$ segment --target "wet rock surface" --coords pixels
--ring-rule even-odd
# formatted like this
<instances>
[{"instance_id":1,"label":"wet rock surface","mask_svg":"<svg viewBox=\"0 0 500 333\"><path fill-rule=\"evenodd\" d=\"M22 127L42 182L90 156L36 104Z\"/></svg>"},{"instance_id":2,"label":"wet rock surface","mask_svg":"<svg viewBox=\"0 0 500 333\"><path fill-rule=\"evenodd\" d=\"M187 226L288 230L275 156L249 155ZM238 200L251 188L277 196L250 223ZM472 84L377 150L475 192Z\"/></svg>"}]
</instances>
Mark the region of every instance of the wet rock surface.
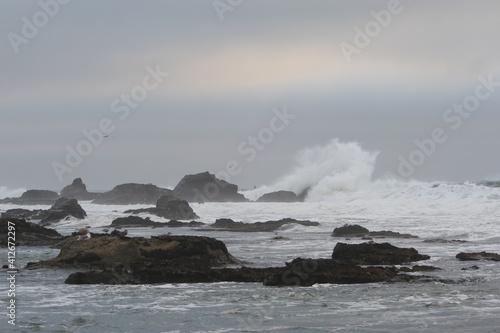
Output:
<instances>
[{"instance_id":1,"label":"wet rock surface","mask_svg":"<svg viewBox=\"0 0 500 333\"><path fill-rule=\"evenodd\" d=\"M238 186L217 178L216 176L207 172L191 175L187 175L181 179L181 180L173 190L173 195L174 195L189 202L244 202L248 201L242 194L238 193Z\"/></svg>"},{"instance_id":2,"label":"wet rock surface","mask_svg":"<svg viewBox=\"0 0 500 333\"><path fill-rule=\"evenodd\" d=\"M55 230L43 227L31 222L28 222L23 219L1 218L0 221L0 246L5 248L8 244L9 221L11 226L15 225L15 242L16 246L56 246L58 245L67 238L61 235Z\"/></svg>"},{"instance_id":3,"label":"wet rock surface","mask_svg":"<svg viewBox=\"0 0 500 333\"><path fill-rule=\"evenodd\" d=\"M56 202L50 209L46 211L45 217L40 221L40 225L43 226L49 225L60 221L70 216L74 217L78 219L84 219L87 215L76 199L59 198Z\"/></svg>"},{"instance_id":4,"label":"wet rock surface","mask_svg":"<svg viewBox=\"0 0 500 333\"><path fill-rule=\"evenodd\" d=\"M129 183L127 184L122 184L115 187L110 191L103 193L91 202L97 204L118 205L145 204L155 204L162 195L172 195L172 190L161 188L151 184L143 184Z\"/></svg>"},{"instance_id":5,"label":"wet rock surface","mask_svg":"<svg viewBox=\"0 0 500 333\"><path fill-rule=\"evenodd\" d=\"M124 213L130 213L134 214L147 213L151 214L168 219L177 220L191 220L199 218L195 213L187 201L171 195L163 195L158 199L156 203L156 207L133 210L128 210Z\"/></svg>"},{"instance_id":6,"label":"wet rock surface","mask_svg":"<svg viewBox=\"0 0 500 333\"><path fill-rule=\"evenodd\" d=\"M285 202L283 203L290 202L302 202L304 198L301 198L293 192L291 191L277 191L275 192L267 193L258 198L257 202Z\"/></svg>"},{"instance_id":7,"label":"wet rock surface","mask_svg":"<svg viewBox=\"0 0 500 333\"><path fill-rule=\"evenodd\" d=\"M384 230L380 231L370 231L366 228L359 225L352 225L346 224L346 225L334 229L332 233L332 237L359 238L367 239L374 238L417 238L419 237L409 234L404 234L397 232Z\"/></svg>"},{"instance_id":8,"label":"wet rock surface","mask_svg":"<svg viewBox=\"0 0 500 333\"><path fill-rule=\"evenodd\" d=\"M157 222L153 221L148 218L143 218L136 216L130 216L128 217L118 218L112 221L110 227L120 228L127 227L199 227L205 224L201 222L192 221L188 222L183 222L175 220L172 220L168 222Z\"/></svg>"},{"instance_id":9,"label":"wet rock surface","mask_svg":"<svg viewBox=\"0 0 500 333\"><path fill-rule=\"evenodd\" d=\"M387 243L369 243L355 244L337 243L332 254L332 259L336 262L340 264L371 265L396 265L405 264L411 262L430 259L429 256L419 254L417 250L413 248L400 248Z\"/></svg>"},{"instance_id":10,"label":"wet rock surface","mask_svg":"<svg viewBox=\"0 0 500 333\"><path fill-rule=\"evenodd\" d=\"M230 219L217 219L215 223L209 226L213 230L224 231L247 232L267 232L274 231L280 228L285 225L290 225L315 226L319 226L319 222L305 221L301 221L289 218L285 218L277 221L271 221L250 223L236 222Z\"/></svg>"},{"instance_id":11,"label":"wet rock surface","mask_svg":"<svg viewBox=\"0 0 500 333\"><path fill-rule=\"evenodd\" d=\"M45 190L28 190L22 194L20 198L9 198L1 199L0 203L8 203L20 205L50 205L54 204L59 197L60 197L58 193L53 191Z\"/></svg>"},{"instance_id":12,"label":"wet rock surface","mask_svg":"<svg viewBox=\"0 0 500 333\"><path fill-rule=\"evenodd\" d=\"M481 252L467 253L462 252L458 254L457 254L456 258L462 261L477 261L481 260L494 261L500 261L500 254L494 253L483 252L485 251Z\"/></svg>"}]
</instances>

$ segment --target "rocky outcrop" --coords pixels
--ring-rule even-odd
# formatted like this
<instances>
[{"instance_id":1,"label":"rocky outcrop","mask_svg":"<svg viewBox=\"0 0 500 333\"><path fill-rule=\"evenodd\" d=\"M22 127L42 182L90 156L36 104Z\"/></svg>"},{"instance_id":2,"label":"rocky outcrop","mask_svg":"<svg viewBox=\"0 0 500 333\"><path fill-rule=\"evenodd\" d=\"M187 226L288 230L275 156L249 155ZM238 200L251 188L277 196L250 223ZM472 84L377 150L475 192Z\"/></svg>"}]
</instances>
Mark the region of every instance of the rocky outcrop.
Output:
<instances>
[{"instance_id":1,"label":"rocky outcrop","mask_svg":"<svg viewBox=\"0 0 500 333\"><path fill-rule=\"evenodd\" d=\"M47 210L32 210L17 208L15 209L10 209L3 213L1 215L2 218L13 218L31 220L40 220L44 218L47 214Z\"/></svg>"},{"instance_id":2,"label":"rocky outcrop","mask_svg":"<svg viewBox=\"0 0 500 333\"><path fill-rule=\"evenodd\" d=\"M257 201L258 202L285 202L283 203L290 202L300 202L304 200L298 197L294 192L290 191L277 191L275 192L267 193L261 196Z\"/></svg>"},{"instance_id":3,"label":"rocky outcrop","mask_svg":"<svg viewBox=\"0 0 500 333\"><path fill-rule=\"evenodd\" d=\"M15 242L16 246L54 246L61 243L66 238L60 234L55 230L42 227L34 223L27 222L23 219L1 218L0 221L0 247L7 247L8 243L8 239L9 225L14 226L15 232Z\"/></svg>"},{"instance_id":4,"label":"rocky outcrop","mask_svg":"<svg viewBox=\"0 0 500 333\"><path fill-rule=\"evenodd\" d=\"M418 236L407 234L402 234L398 232L388 231L385 230L381 231L371 231L359 225L352 225L346 224L341 227L335 228L331 235L334 237L357 238L358 237L366 239L369 238L387 238L385 237L394 238L418 238Z\"/></svg>"},{"instance_id":5,"label":"rocky outcrop","mask_svg":"<svg viewBox=\"0 0 500 333\"><path fill-rule=\"evenodd\" d=\"M20 198L8 198L0 200L0 203L8 203L20 205L52 205L59 198L59 194L57 192L46 190L28 190L22 194Z\"/></svg>"},{"instance_id":6,"label":"rocky outcrop","mask_svg":"<svg viewBox=\"0 0 500 333\"><path fill-rule=\"evenodd\" d=\"M157 186L150 184L138 184L130 183L116 186L110 191L103 193L91 202L97 204L118 205L147 204L155 204L162 195L168 195L172 194L172 190L157 187Z\"/></svg>"},{"instance_id":7,"label":"rocky outcrop","mask_svg":"<svg viewBox=\"0 0 500 333\"><path fill-rule=\"evenodd\" d=\"M476 261L481 260L496 261L500 261L500 254L484 252L483 250L483 252L467 253L462 252L457 255L456 258L462 261Z\"/></svg>"},{"instance_id":8,"label":"rocky outcrop","mask_svg":"<svg viewBox=\"0 0 500 333\"><path fill-rule=\"evenodd\" d=\"M87 215L76 199L59 198L53 206L46 212L46 216L40 221L40 225L45 226L53 223L58 222L70 216L74 217L78 219L84 219Z\"/></svg>"},{"instance_id":9,"label":"rocky outcrop","mask_svg":"<svg viewBox=\"0 0 500 333\"><path fill-rule=\"evenodd\" d=\"M247 267L234 268L220 267L238 262L229 254L224 243L213 238L189 236L172 236L167 234L149 238L138 237L129 238L124 235L115 236L99 234L93 234L90 238L70 237L64 243L58 256L51 260L28 264L27 269L46 268L74 268L91 270L71 274L65 282L69 284L138 284L171 283L230 282L258 282L270 286L309 286L319 283L329 283L344 284L415 280L420 277L402 274L396 267L362 267L351 264L340 264L333 259L296 259L282 267L255 268Z\"/></svg>"},{"instance_id":10,"label":"rocky outcrop","mask_svg":"<svg viewBox=\"0 0 500 333\"><path fill-rule=\"evenodd\" d=\"M224 231L247 232L269 232L274 231L280 228L285 225L295 224L305 226L319 226L319 222L305 221L301 221L289 218L285 218L277 221L273 221L261 222L250 223L236 222L230 219L217 219L215 223L210 225L213 230Z\"/></svg>"},{"instance_id":11,"label":"rocky outcrop","mask_svg":"<svg viewBox=\"0 0 500 333\"><path fill-rule=\"evenodd\" d=\"M194 212L186 200L181 199L171 195L163 195L158 199L156 203L156 207L150 208L141 209L133 210L128 210L124 212L127 213L137 214L141 213L147 213L159 216L167 219L178 220L190 220L199 218Z\"/></svg>"},{"instance_id":12,"label":"rocky outcrop","mask_svg":"<svg viewBox=\"0 0 500 333\"><path fill-rule=\"evenodd\" d=\"M98 193L94 193L88 192L86 186L83 182L81 178L75 178L71 184L63 188L60 193L61 197L64 197L70 199L76 199L82 201L89 200L93 200L97 198L100 194Z\"/></svg>"},{"instance_id":13,"label":"rocky outcrop","mask_svg":"<svg viewBox=\"0 0 500 333\"><path fill-rule=\"evenodd\" d=\"M130 238L125 236L119 237L100 234L102 235L93 235L85 240L75 236L68 238L62 247L59 255L51 260L28 264L28 268L39 268L43 267L56 268L80 268L122 271L122 269L141 272L143 268L153 271L158 269L182 271L188 271L198 267L205 270L212 267L236 263L235 259L229 254L224 243L213 238L192 236L175 236L165 235L148 238L138 237Z\"/></svg>"},{"instance_id":14,"label":"rocky outcrop","mask_svg":"<svg viewBox=\"0 0 500 333\"><path fill-rule=\"evenodd\" d=\"M411 262L431 259L429 256L419 254L417 250L413 248L399 248L388 243L369 243L355 244L337 243L332 254L332 258L336 263L343 264L366 265L399 265Z\"/></svg>"},{"instance_id":15,"label":"rocky outcrop","mask_svg":"<svg viewBox=\"0 0 500 333\"><path fill-rule=\"evenodd\" d=\"M148 218L143 218L136 216L130 216L128 217L118 218L112 221L110 227L120 228L131 227L151 227L155 228L160 227L198 227L204 225L204 223L200 222L193 221L189 222L181 222L176 220L172 220L168 222L157 222L153 221Z\"/></svg>"},{"instance_id":16,"label":"rocky outcrop","mask_svg":"<svg viewBox=\"0 0 500 333\"><path fill-rule=\"evenodd\" d=\"M173 195L174 195L189 202L243 202L248 201L242 194L238 193L238 186L217 178L208 172L185 176L182 179L173 190Z\"/></svg>"}]
</instances>

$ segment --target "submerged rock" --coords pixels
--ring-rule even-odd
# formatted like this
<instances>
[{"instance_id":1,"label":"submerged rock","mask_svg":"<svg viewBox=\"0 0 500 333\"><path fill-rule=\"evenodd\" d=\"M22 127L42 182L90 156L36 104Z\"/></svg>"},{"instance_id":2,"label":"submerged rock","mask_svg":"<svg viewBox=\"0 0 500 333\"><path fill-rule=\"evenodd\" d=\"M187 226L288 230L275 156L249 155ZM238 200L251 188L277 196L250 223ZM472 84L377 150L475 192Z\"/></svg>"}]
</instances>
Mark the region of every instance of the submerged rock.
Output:
<instances>
[{"instance_id":1,"label":"submerged rock","mask_svg":"<svg viewBox=\"0 0 500 333\"><path fill-rule=\"evenodd\" d=\"M398 265L416 261L426 260L431 258L429 256L419 254L417 250L413 248L399 248L388 243L371 243L353 244L337 243L332 254L332 259L336 262L340 264L371 265Z\"/></svg>"},{"instance_id":2,"label":"submerged rock","mask_svg":"<svg viewBox=\"0 0 500 333\"><path fill-rule=\"evenodd\" d=\"M462 261L476 261L481 260L496 261L500 261L500 254L484 252L485 251L481 252L471 253L466 253L462 252L458 254L457 254L456 258Z\"/></svg>"},{"instance_id":3,"label":"submerged rock","mask_svg":"<svg viewBox=\"0 0 500 333\"><path fill-rule=\"evenodd\" d=\"M24 219L0 218L0 247L8 247L8 239L9 225L14 226L15 228L15 242L16 246L53 246L60 243L67 238L61 235L55 230L43 227L31 222L26 222Z\"/></svg>"},{"instance_id":4,"label":"submerged rock","mask_svg":"<svg viewBox=\"0 0 500 333\"><path fill-rule=\"evenodd\" d=\"M261 196L257 201L258 202L285 202L283 203L290 202L299 202L303 201L303 198L299 198L294 192L290 191L277 191L275 192L267 193Z\"/></svg>"},{"instance_id":5,"label":"submerged rock","mask_svg":"<svg viewBox=\"0 0 500 333\"><path fill-rule=\"evenodd\" d=\"M419 237L409 234L404 234L397 232L383 230L381 231L371 231L359 225L352 225L346 224L341 227L335 228L331 235L334 237L343 237L347 238L354 237L361 237L362 239L379 238L387 238L385 237L394 238L417 238Z\"/></svg>"},{"instance_id":6,"label":"submerged rock","mask_svg":"<svg viewBox=\"0 0 500 333\"><path fill-rule=\"evenodd\" d=\"M124 212L127 213L137 214L141 213L147 213L159 216L167 219L178 220L190 220L199 218L194 212L186 200L181 199L171 195L163 195L158 199L156 203L156 207L150 208L141 209L133 210L128 210Z\"/></svg>"},{"instance_id":7,"label":"submerged rock","mask_svg":"<svg viewBox=\"0 0 500 333\"><path fill-rule=\"evenodd\" d=\"M114 228L123 227L198 227L204 225L204 223L200 222L193 221L189 222L181 222L176 220L172 220L168 222L157 222L153 221L148 218L143 218L136 216L130 216L128 217L118 218L112 221L110 227L116 227Z\"/></svg>"},{"instance_id":8,"label":"submerged rock","mask_svg":"<svg viewBox=\"0 0 500 333\"><path fill-rule=\"evenodd\" d=\"M40 225L45 226L59 221L64 219L69 216L74 217L78 219L84 219L87 215L76 199L59 198L56 202L47 212L46 216L40 221Z\"/></svg>"},{"instance_id":9,"label":"submerged rock","mask_svg":"<svg viewBox=\"0 0 500 333\"><path fill-rule=\"evenodd\" d=\"M189 202L244 202L248 201L242 194L238 193L238 186L217 178L216 176L207 172L197 174L184 176L182 179L173 190L173 195L174 195Z\"/></svg>"},{"instance_id":10,"label":"submerged rock","mask_svg":"<svg viewBox=\"0 0 500 333\"><path fill-rule=\"evenodd\" d=\"M280 228L285 225L295 224L305 226L319 226L319 222L305 221L301 221L289 218L286 218L276 221L259 222L251 223L236 222L230 219L217 219L215 223L209 226L215 230L227 231L246 232L267 232L274 231Z\"/></svg>"},{"instance_id":11,"label":"submerged rock","mask_svg":"<svg viewBox=\"0 0 500 333\"><path fill-rule=\"evenodd\" d=\"M81 178L75 178L71 184L67 186L62 189L60 195L63 197L70 199L75 199L83 201L86 200L92 200L97 198L101 193L94 193L88 192L86 186L83 182Z\"/></svg>"},{"instance_id":12,"label":"submerged rock","mask_svg":"<svg viewBox=\"0 0 500 333\"><path fill-rule=\"evenodd\" d=\"M157 186L150 184L140 184L130 183L116 186L110 191L103 193L91 202L97 204L118 205L147 204L154 204L163 195L168 195L172 194L172 190L157 187Z\"/></svg>"}]
</instances>

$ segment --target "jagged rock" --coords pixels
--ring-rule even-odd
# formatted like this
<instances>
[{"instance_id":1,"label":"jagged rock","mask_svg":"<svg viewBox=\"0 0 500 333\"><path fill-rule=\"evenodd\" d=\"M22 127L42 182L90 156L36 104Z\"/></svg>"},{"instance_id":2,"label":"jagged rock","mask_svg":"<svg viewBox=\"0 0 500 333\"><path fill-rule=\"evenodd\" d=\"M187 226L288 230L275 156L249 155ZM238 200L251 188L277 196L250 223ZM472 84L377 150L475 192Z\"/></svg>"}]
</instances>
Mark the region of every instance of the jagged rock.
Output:
<instances>
[{"instance_id":1,"label":"jagged rock","mask_svg":"<svg viewBox=\"0 0 500 333\"><path fill-rule=\"evenodd\" d=\"M40 225L43 226L51 224L59 221L69 216L74 217L78 219L84 219L87 215L76 199L59 198L53 206L48 210L45 218L40 221Z\"/></svg>"},{"instance_id":2,"label":"jagged rock","mask_svg":"<svg viewBox=\"0 0 500 333\"><path fill-rule=\"evenodd\" d=\"M353 237L361 237L362 239L383 238L389 237L390 238L417 238L419 237L409 234L404 234L397 232L383 230L381 231L371 231L359 225L352 225L346 224L341 227L335 228L332 234L333 237L344 237L348 238Z\"/></svg>"},{"instance_id":3,"label":"jagged rock","mask_svg":"<svg viewBox=\"0 0 500 333\"><path fill-rule=\"evenodd\" d=\"M462 252L458 254L457 254L456 258L462 261L476 261L481 260L496 261L500 261L500 254L484 252L485 251L481 252L471 253L466 253Z\"/></svg>"},{"instance_id":4,"label":"jagged rock","mask_svg":"<svg viewBox=\"0 0 500 333\"><path fill-rule=\"evenodd\" d=\"M443 239L437 238L439 239L429 239L422 241L425 243L440 243L444 244L451 243L466 243L469 241L461 240L449 240Z\"/></svg>"},{"instance_id":5,"label":"jagged rock","mask_svg":"<svg viewBox=\"0 0 500 333\"><path fill-rule=\"evenodd\" d=\"M116 186L110 191L103 193L91 202L97 204L120 205L143 204L154 204L163 195L168 195L172 194L172 190L157 187L157 186L150 184L138 184L130 183Z\"/></svg>"},{"instance_id":6,"label":"jagged rock","mask_svg":"<svg viewBox=\"0 0 500 333\"><path fill-rule=\"evenodd\" d=\"M128 210L124 213L140 214L138 213L147 213L159 216L165 218L175 220L190 220L199 218L194 212L186 200L183 200L171 195L163 195L158 199L156 203L156 207L133 210Z\"/></svg>"},{"instance_id":7,"label":"jagged rock","mask_svg":"<svg viewBox=\"0 0 500 333\"><path fill-rule=\"evenodd\" d=\"M298 197L294 192L290 191L277 191L275 192L267 193L261 196L257 201L258 202L300 202L304 200Z\"/></svg>"},{"instance_id":8,"label":"jagged rock","mask_svg":"<svg viewBox=\"0 0 500 333\"><path fill-rule=\"evenodd\" d=\"M123 227L199 227L205 224L201 222L190 221L192 222L181 222L176 220L172 220L168 222L157 222L153 221L148 218L143 219L143 218L136 216L130 216L128 217L118 218L112 221L110 227L116 227L114 228Z\"/></svg>"},{"instance_id":9,"label":"jagged rock","mask_svg":"<svg viewBox=\"0 0 500 333\"><path fill-rule=\"evenodd\" d=\"M173 190L173 195L174 195L189 202L243 202L248 201L242 194L238 193L238 186L217 178L208 172L185 176L182 179Z\"/></svg>"},{"instance_id":10,"label":"jagged rock","mask_svg":"<svg viewBox=\"0 0 500 333\"><path fill-rule=\"evenodd\" d=\"M395 265L404 264L410 262L430 259L430 257L426 255L421 255L413 248L399 248L388 243L371 243L353 244L337 243L332 254L332 259L336 262L340 264L371 265Z\"/></svg>"},{"instance_id":11,"label":"jagged rock","mask_svg":"<svg viewBox=\"0 0 500 333\"><path fill-rule=\"evenodd\" d=\"M1 215L2 218L15 218L19 219L36 220L40 220L44 218L47 214L47 210L34 210L22 209L18 208L20 209L10 209L3 213Z\"/></svg>"},{"instance_id":12,"label":"jagged rock","mask_svg":"<svg viewBox=\"0 0 500 333\"><path fill-rule=\"evenodd\" d=\"M92 193L88 192L86 186L83 182L81 178L75 178L71 184L63 188L60 193L61 197L64 197L70 199L75 199L83 201L86 200L92 200L97 198L101 194L97 193Z\"/></svg>"},{"instance_id":13,"label":"jagged rock","mask_svg":"<svg viewBox=\"0 0 500 333\"><path fill-rule=\"evenodd\" d=\"M319 222L305 221L301 221L289 218L285 218L277 221L273 221L261 222L250 223L236 222L230 219L217 219L215 223L209 226L214 230L231 231L242 232L267 232L274 231L285 225L290 224L294 224L306 226L319 226Z\"/></svg>"},{"instance_id":14,"label":"jagged rock","mask_svg":"<svg viewBox=\"0 0 500 333\"><path fill-rule=\"evenodd\" d=\"M24 219L2 218L0 220L0 246L4 247L8 246L8 231L9 221L13 223L15 227L15 239L16 246L53 246L58 244L67 238L60 234L55 230L46 228L30 222L26 222Z\"/></svg>"},{"instance_id":15,"label":"jagged rock","mask_svg":"<svg viewBox=\"0 0 500 333\"><path fill-rule=\"evenodd\" d=\"M0 200L0 203L8 203L20 205L52 205L60 197L58 193L53 191L45 190L28 190L22 194L20 198L8 198Z\"/></svg>"}]
</instances>

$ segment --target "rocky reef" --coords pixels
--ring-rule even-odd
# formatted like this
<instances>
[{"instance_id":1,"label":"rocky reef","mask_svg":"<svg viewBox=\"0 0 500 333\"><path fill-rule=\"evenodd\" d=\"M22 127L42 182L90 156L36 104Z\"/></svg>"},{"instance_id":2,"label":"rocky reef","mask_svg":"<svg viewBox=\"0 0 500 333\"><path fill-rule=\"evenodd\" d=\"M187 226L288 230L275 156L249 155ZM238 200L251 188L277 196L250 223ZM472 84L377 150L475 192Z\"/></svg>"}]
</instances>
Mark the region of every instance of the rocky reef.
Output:
<instances>
[{"instance_id":1,"label":"rocky reef","mask_svg":"<svg viewBox=\"0 0 500 333\"><path fill-rule=\"evenodd\" d=\"M161 188L151 184L141 184L129 183L127 184L123 184L116 186L110 191L103 193L91 202L97 204L116 205L146 204L155 204L162 195L172 195L172 190Z\"/></svg>"},{"instance_id":2,"label":"rocky reef","mask_svg":"<svg viewBox=\"0 0 500 333\"><path fill-rule=\"evenodd\" d=\"M242 202L248 201L242 194L238 193L238 186L217 178L216 176L207 172L191 175L187 175L181 179L181 180L173 190L173 195L174 195L189 202Z\"/></svg>"},{"instance_id":3,"label":"rocky reef","mask_svg":"<svg viewBox=\"0 0 500 333\"><path fill-rule=\"evenodd\" d=\"M0 247L7 247L8 241L9 223L15 227L15 242L16 246L55 246L59 244L68 237L61 236L56 230L43 227L31 222L28 222L23 219L1 218L0 221Z\"/></svg>"},{"instance_id":4,"label":"rocky reef","mask_svg":"<svg viewBox=\"0 0 500 333\"><path fill-rule=\"evenodd\" d=\"M195 213L186 200L183 200L175 196L171 195L163 195L158 199L156 203L156 207L150 208L141 209L133 210L128 210L124 212L127 213L137 214L141 213L147 213L159 216L165 218L175 220L190 220L199 218Z\"/></svg>"}]
</instances>

